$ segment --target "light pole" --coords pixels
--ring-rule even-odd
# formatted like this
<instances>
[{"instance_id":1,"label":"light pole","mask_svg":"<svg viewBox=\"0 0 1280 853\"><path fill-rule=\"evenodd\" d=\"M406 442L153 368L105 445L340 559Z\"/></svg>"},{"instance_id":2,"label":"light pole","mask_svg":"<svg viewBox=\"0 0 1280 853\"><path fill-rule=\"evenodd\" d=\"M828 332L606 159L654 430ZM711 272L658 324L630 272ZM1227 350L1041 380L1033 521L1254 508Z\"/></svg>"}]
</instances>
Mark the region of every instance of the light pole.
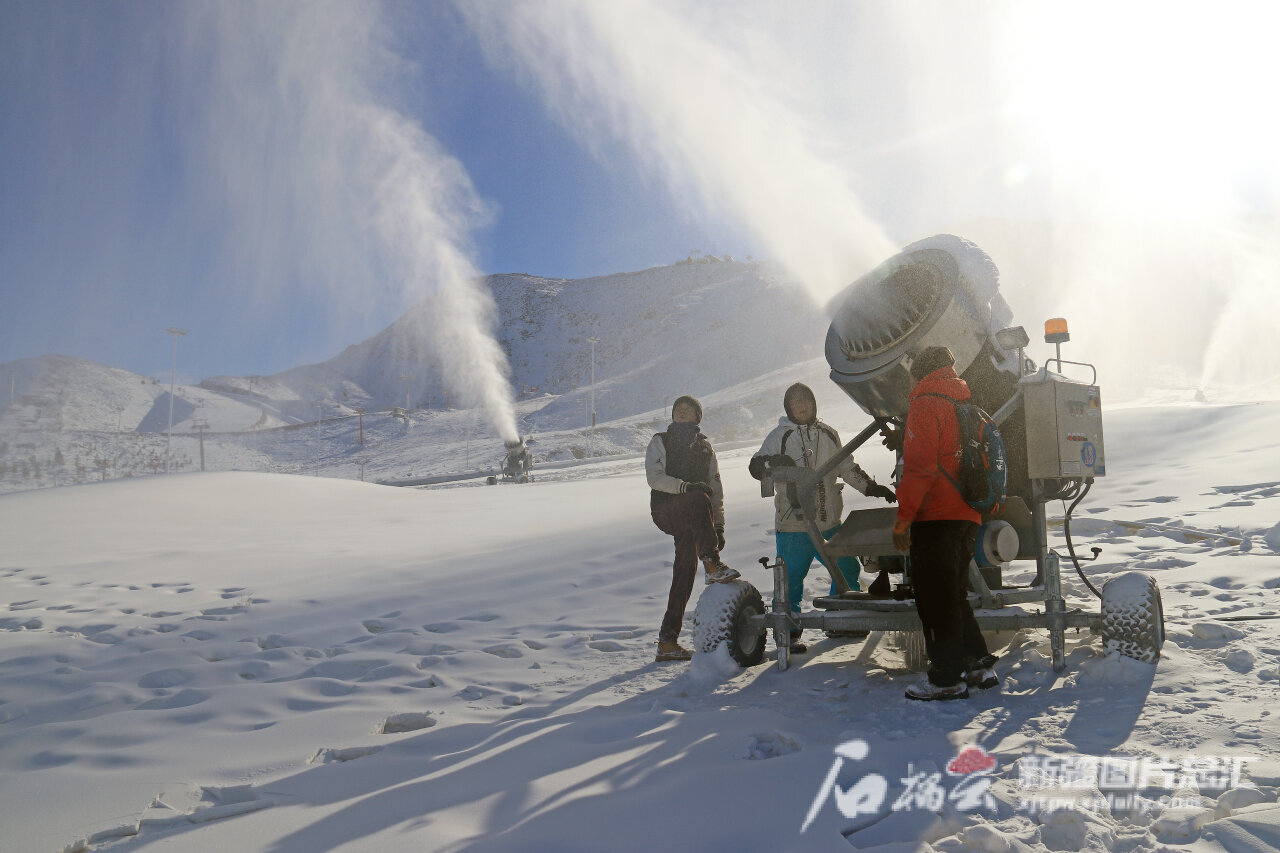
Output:
<instances>
[{"instance_id":1,"label":"light pole","mask_svg":"<svg viewBox=\"0 0 1280 853\"><path fill-rule=\"evenodd\" d=\"M209 427L208 419L202 418L193 418L192 423L192 429L198 431L199 435L200 461L200 468L201 472L205 472L205 466L204 443L203 439L204 433Z\"/></svg>"},{"instance_id":2,"label":"light pole","mask_svg":"<svg viewBox=\"0 0 1280 853\"><path fill-rule=\"evenodd\" d=\"M588 339L591 344L591 375L590 398L590 442L589 455L594 457L594 437L596 422L595 395L594 387L595 383L594 367L595 345L601 340L597 337L589 337Z\"/></svg>"},{"instance_id":3,"label":"light pole","mask_svg":"<svg viewBox=\"0 0 1280 853\"><path fill-rule=\"evenodd\" d=\"M172 432L174 398L176 374L176 352L179 337L186 335L188 330L171 327L164 330L173 337L173 353L171 367L171 385L169 407L168 430L166 447L165 472L170 473L170 456Z\"/></svg>"}]
</instances>

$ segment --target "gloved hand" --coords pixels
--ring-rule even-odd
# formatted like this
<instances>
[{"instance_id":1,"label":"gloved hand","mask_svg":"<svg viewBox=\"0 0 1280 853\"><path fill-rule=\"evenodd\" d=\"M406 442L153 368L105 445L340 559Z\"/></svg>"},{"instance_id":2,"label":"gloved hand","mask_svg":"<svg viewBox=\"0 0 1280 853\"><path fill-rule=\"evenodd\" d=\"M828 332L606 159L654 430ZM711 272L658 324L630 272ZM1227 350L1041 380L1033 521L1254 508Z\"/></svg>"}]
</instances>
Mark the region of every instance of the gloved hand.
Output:
<instances>
[{"instance_id":1,"label":"gloved hand","mask_svg":"<svg viewBox=\"0 0 1280 853\"><path fill-rule=\"evenodd\" d=\"M684 482L682 486L682 493L697 492L701 492L711 497L713 493L712 487L708 484L703 482Z\"/></svg>"},{"instance_id":2,"label":"gloved hand","mask_svg":"<svg viewBox=\"0 0 1280 853\"><path fill-rule=\"evenodd\" d=\"M872 481L868 487L865 493L867 497L877 498L881 498L890 503L896 503L897 500L895 492L890 488Z\"/></svg>"},{"instance_id":3,"label":"gloved hand","mask_svg":"<svg viewBox=\"0 0 1280 853\"><path fill-rule=\"evenodd\" d=\"M893 545L900 551L909 553L911 542L910 525L910 521L899 519L895 523L893 529Z\"/></svg>"},{"instance_id":4,"label":"gloved hand","mask_svg":"<svg viewBox=\"0 0 1280 853\"><path fill-rule=\"evenodd\" d=\"M788 455L782 454L776 454L768 457L769 466L774 467L780 467L795 466L797 462Z\"/></svg>"},{"instance_id":5,"label":"gloved hand","mask_svg":"<svg viewBox=\"0 0 1280 853\"><path fill-rule=\"evenodd\" d=\"M755 479L762 480L766 473L766 457L756 456L749 461L749 473Z\"/></svg>"},{"instance_id":6,"label":"gloved hand","mask_svg":"<svg viewBox=\"0 0 1280 853\"><path fill-rule=\"evenodd\" d=\"M903 445L903 429L890 426L882 427L881 433L882 437L882 444L888 449L895 452L901 449Z\"/></svg>"},{"instance_id":7,"label":"gloved hand","mask_svg":"<svg viewBox=\"0 0 1280 853\"><path fill-rule=\"evenodd\" d=\"M715 527L717 539L717 552L722 552L725 547L725 534L723 524Z\"/></svg>"}]
</instances>

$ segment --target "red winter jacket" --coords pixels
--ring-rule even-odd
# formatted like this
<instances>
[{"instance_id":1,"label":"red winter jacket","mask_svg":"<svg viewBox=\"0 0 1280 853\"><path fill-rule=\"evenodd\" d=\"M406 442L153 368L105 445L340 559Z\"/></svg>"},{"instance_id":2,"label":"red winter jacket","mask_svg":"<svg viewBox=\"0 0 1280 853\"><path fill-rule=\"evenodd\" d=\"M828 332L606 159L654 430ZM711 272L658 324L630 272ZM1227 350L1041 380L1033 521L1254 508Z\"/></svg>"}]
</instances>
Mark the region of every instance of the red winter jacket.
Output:
<instances>
[{"instance_id":1,"label":"red winter jacket","mask_svg":"<svg viewBox=\"0 0 1280 853\"><path fill-rule=\"evenodd\" d=\"M911 393L903 452L903 475L897 490L898 503L897 518L899 522L946 520L962 520L981 523L981 515L965 502L957 487L939 472L939 464L952 477L958 479L961 452L958 423L954 406L945 400L923 394L939 394L962 402L971 396L968 386L949 365L927 374Z\"/></svg>"}]
</instances>

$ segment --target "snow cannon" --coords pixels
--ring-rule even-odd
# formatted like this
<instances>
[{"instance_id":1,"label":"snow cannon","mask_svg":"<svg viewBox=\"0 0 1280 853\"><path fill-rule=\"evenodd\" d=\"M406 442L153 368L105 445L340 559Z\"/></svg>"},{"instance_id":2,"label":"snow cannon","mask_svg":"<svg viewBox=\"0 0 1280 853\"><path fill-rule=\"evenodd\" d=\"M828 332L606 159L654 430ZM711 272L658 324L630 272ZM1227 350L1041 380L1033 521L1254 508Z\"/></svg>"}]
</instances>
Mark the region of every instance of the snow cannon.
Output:
<instances>
[{"instance_id":1,"label":"snow cannon","mask_svg":"<svg viewBox=\"0 0 1280 853\"><path fill-rule=\"evenodd\" d=\"M853 282L827 306L832 319L825 345L831 379L870 416L898 424L905 423L909 395L915 384L909 371L913 358L929 346L945 346L953 353L956 370L973 392L972 402L994 415L1016 396L1023 370L1023 346L1010 346L1012 312L999 292L999 271L989 256L976 245L953 235L941 235L918 241ZM1000 425L1008 457L1009 491L1030 504L1032 495L1027 475L1024 419L1021 410L1010 412Z\"/></svg>"},{"instance_id":2,"label":"snow cannon","mask_svg":"<svg viewBox=\"0 0 1280 853\"><path fill-rule=\"evenodd\" d=\"M1080 566L1099 557L1079 557L1071 537L1071 516L1098 477L1106 475L1100 394L1094 365L1062 359L1062 345L1071 339L1064 318L1047 321L1044 341L1056 349L1040 368L1025 355L1030 339L1023 327L1010 325L1013 314L999 292L999 272L989 256L972 243L948 234L917 241L853 282L828 305L832 321L824 343L833 381L870 417L872 422L818 469L786 465L769 471L774 483L794 495L815 547L830 567L842 556L854 556L885 571L869 588L851 590L840 573L831 573L835 594L814 599L815 611L790 611L785 565L774 563L773 610L764 612L760 593L743 580L732 603L715 598L695 615L696 643L705 652L725 641L733 658L744 665L760 662L767 630L773 631L780 670L788 667L789 636L802 629L822 629L831 637L864 637L868 631L894 631L918 639L922 630L913 599L910 560L893 545L894 507L854 508L828 540L813 522L821 480L877 433L892 435L905 424L912 389L911 362L930 346L947 346L976 403L997 427L1003 444L1006 498L994 505L971 499L983 520L969 572L969 602L983 631L1048 629L1054 670L1065 669L1065 631L1084 628L1102 635L1106 648L1149 663L1158 659L1165 635L1160 591L1151 576L1132 572L1113 577L1098 591ZM1087 589L1101 600L1101 613L1068 607L1061 585L1061 562L1065 557L1049 547L1047 503L1070 502L1060 522L1070 560ZM1004 574L1016 561L1034 560L1036 572L1031 584L1005 585ZM923 666L923 642L907 642L908 665ZM988 459L1000 459L996 445L979 443ZM902 574L902 582L894 589L888 575Z\"/></svg>"},{"instance_id":3,"label":"snow cannon","mask_svg":"<svg viewBox=\"0 0 1280 853\"><path fill-rule=\"evenodd\" d=\"M978 246L953 236L943 235L916 242L851 284L827 306L833 319L826 338L826 355L831 368L831 378L870 415L901 421L906 417L909 394L914 384L909 371L913 356L930 346L948 346L955 359L955 368L970 385L979 405L990 412L998 409L1014 394L1021 371L1015 355L1002 349L995 335L1010 323L1013 314L998 291L998 268Z\"/></svg>"},{"instance_id":4,"label":"snow cannon","mask_svg":"<svg viewBox=\"0 0 1280 853\"><path fill-rule=\"evenodd\" d=\"M533 477L529 474L534 464L533 456L527 445L533 440L520 435L514 440L504 441L505 455L501 465L500 479L505 482L525 483L532 481ZM499 476L489 476L488 483L492 485L499 481Z\"/></svg>"}]
</instances>

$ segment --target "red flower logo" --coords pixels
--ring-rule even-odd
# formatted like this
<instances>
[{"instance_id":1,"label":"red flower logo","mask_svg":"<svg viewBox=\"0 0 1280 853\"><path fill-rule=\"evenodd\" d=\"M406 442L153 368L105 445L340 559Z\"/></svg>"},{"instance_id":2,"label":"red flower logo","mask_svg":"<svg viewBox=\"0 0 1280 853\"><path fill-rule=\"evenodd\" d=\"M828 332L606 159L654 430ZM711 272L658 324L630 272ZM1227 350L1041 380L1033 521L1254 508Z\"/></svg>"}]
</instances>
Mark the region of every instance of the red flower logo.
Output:
<instances>
[{"instance_id":1,"label":"red flower logo","mask_svg":"<svg viewBox=\"0 0 1280 853\"><path fill-rule=\"evenodd\" d=\"M997 763L995 758L990 755L980 746L969 746L947 764L946 769L949 775L965 775L977 772L987 771L995 768Z\"/></svg>"}]
</instances>

